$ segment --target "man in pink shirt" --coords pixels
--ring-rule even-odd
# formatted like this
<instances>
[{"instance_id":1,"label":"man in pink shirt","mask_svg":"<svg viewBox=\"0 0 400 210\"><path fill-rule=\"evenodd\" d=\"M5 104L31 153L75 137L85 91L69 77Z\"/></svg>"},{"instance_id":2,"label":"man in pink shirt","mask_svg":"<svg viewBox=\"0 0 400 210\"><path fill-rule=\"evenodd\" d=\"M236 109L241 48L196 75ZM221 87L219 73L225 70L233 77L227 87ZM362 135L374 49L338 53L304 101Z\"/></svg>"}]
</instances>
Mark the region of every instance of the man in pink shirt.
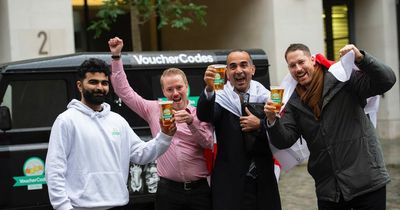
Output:
<instances>
[{"instance_id":1,"label":"man in pink shirt","mask_svg":"<svg viewBox=\"0 0 400 210\"><path fill-rule=\"evenodd\" d=\"M174 113L177 129L169 148L164 154L157 159L157 171L160 178L157 191L156 200L156 210L211 210L211 195L210 188L207 181L208 171L206 166L206 162L203 152L204 148L212 148L213 142L213 130L210 124L199 121L196 115L196 108L190 105L187 97L188 87L187 78L182 70L175 68L171 68L164 71L160 79L162 91L165 97L173 102ZM123 68L123 64L120 57L123 46L123 40L117 37L108 40L109 47L113 58L111 66L112 70L111 81L115 92L129 108L135 112L147 122L151 130L152 135L155 136L160 129L160 108L157 100L147 100L143 98L130 87Z\"/></svg>"}]
</instances>

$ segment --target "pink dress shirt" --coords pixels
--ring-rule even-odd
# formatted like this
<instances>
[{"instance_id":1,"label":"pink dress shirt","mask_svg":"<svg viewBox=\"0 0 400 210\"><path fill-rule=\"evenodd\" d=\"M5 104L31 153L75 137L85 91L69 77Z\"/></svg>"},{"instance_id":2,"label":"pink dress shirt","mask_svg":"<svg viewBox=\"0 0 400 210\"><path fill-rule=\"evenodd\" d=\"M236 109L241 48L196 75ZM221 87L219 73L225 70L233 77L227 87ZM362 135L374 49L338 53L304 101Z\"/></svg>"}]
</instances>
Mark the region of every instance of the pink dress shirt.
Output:
<instances>
[{"instance_id":1,"label":"pink dress shirt","mask_svg":"<svg viewBox=\"0 0 400 210\"><path fill-rule=\"evenodd\" d=\"M206 161L203 152L203 148L212 148L213 142L213 129L211 124L199 121L196 114L196 108L188 104L188 109L193 117L193 121L191 125L184 123L177 123L177 130L173 138L169 149L161 156L157 160L157 170L159 176L172 180L180 182L199 180L208 176L208 171L206 167ZM145 100L131 88L126 77L121 60L112 60L112 70L111 81L115 92L127 106L141 117L148 123L151 130L152 136L155 136L160 129L159 119L160 117L160 109L157 100Z\"/></svg>"}]
</instances>

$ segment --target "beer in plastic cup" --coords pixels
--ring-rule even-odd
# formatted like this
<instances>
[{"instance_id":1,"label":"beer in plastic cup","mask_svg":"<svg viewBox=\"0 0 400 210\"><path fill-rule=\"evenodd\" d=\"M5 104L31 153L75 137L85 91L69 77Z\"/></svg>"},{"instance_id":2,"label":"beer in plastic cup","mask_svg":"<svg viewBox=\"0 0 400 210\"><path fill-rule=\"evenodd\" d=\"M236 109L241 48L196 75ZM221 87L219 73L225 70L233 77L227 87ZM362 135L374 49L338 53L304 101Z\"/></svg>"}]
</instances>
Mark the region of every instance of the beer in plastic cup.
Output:
<instances>
[{"instance_id":1,"label":"beer in plastic cup","mask_svg":"<svg viewBox=\"0 0 400 210\"><path fill-rule=\"evenodd\" d=\"M172 103L173 105L173 101L159 101L160 106L161 116L160 117L162 122L162 126L165 128L167 128L172 124L173 112L172 113L173 108Z\"/></svg>"},{"instance_id":2,"label":"beer in plastic cup","mask_svg":"<svg viewBox=\"0 0 400 210\"><path fill-rule=\"evenodd\" d=\"M214 90L222 90L224 87L225 79L225 75L226 65L222 64L214 64L213 67L215 68L216 72L214 80Z\"/></svg>"},{"instance_id":3,"label":"beer in plastic cup","mask_svg":"<svg viewBox=\"0 0 400 210\"><path fill-rule=\"evenodd\" d=\"M283 87L275 86L271 86L271 99L273 103L273 106L275 106L275 110L273 110L277 113L279 113L281 109L283 96L284 90L284 88Z\"/></svg>"}]
</instances>

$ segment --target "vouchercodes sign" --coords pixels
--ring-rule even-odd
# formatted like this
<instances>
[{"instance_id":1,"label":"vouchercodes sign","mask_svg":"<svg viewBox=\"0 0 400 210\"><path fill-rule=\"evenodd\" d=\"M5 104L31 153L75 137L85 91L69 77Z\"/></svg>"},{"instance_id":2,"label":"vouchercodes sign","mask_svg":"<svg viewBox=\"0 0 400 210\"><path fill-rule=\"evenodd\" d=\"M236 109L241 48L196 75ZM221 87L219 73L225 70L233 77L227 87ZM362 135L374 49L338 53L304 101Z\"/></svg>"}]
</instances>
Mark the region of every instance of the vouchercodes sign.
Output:
<instances>
[{"instance_id":1,"label":"vouchercodes sign","mask_svg":"<svg viewBox=\"0 0 400 210\"><path fill-rule=\"evenodd\" d=\"M139 65L155 65L178 64L190 64L213 63L216 61L216 57L214 53L196 52L179 53L173 52L165 52L162 54L156 55L149 53L144 52L140 54L133 54L132 57L132 62Z\"/></svg>"},{"instance_id":2,"label":"vouchercodes sign","mask_svg":"<svg viewBox=\"0 0 400 210\"><path fill-rule=\"evenodd\" d=\"M24 176L16 176L12 178L16 181L13 187L17 187L26 186L28 190L34 190L41 189L43 188L43 184L46 184L44 173L44 161L38 157L32 157L28 159L24 162L23 169Z\"/></svg>"}]
</instances>

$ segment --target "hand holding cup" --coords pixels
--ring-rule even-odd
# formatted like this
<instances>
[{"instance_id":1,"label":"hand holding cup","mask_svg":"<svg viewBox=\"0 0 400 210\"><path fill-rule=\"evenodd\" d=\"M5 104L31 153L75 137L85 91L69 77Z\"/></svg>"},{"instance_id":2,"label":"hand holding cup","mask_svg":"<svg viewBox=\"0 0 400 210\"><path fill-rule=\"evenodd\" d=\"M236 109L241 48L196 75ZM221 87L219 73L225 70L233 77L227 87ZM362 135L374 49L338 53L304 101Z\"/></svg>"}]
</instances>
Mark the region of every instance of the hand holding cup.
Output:
<instances>
[{"instance_id":1,"label":"hand holding cup","mask_svg":"<svg viewBox=\"0 0 400 210\"><path fill-rule=\"evenodd\" d=\"M187 109L183 109L185 110L181 110L175 111L174 109L174 117L176 121L176 123L185 123L189 125L192 124L193 121L193 117Z\"/></svg>"},{"instance_id":2,"label":"hand holding cup","mask_svg":"<svg viewBox=\"0 0 400 210\"><path fill-rule=\"evenodd\" d=\"M208 66L204 76L204 80L206 84L206 90L209 92L216 90L220 90L223 89L225 81L225 75L226 65L220 64L214 64Z\"/></svg>"},{"instance_id":3,"label":"hand holding cup","mask_svg":"<svg viewBox=\"0 0 400 210\"><path fill-rule=\"evenodd\" d=\"M264 108L264 113L266 114L266 118L267 118L269 124L272 124L275 120L278 114L277 113L275 110L276 108L274 105L274 104L271 99L267 99L269 100L265 103Z\"/></svg>"},{"instance_id":4,"label":"hand holding cup","mask_svg":"<svg viewBox=\"0 0 400 210\"><path fill-rule=\"evenodd\" d=\"M171 122L168 126L164 125L162 120L160 117L160 125L162 133L167 134L165 135L173 136L175 133L177 129L176 126L175 119L173 118L172 117Z\"/></svg>"},{"instance_id":5,"label":"hand holding cup","mask_svg":"<svg viewBox=\"0 0 400 210\"><path fill-rule=\"evenodd\" d=\"M271 99L273 103L271 104L275 107L274 111L277 113L278 113L282 110L281 109L283 102L283 97L284 89L283 87L275 86L271 86Z\"/></svg>"},{"instance_id":6,"label":"hand holding cup","mask_svg":"<svg viewBox=\"0 0 400 210\"><path fill-rule=\"evenodd\" d=\"M170 136L172 136L174 135L176 131L176 127L175 120L173 114L173 105L172 107L173 101L159 101L160 109L160 123L161 131L166 134Z\"/></svg>"},{"instance_id":7,"label":"hand holding cup","mask_svg":"<svg viewBox=\"0 0 400 210\"><path fill-rule=\"evenodd\" d=\"M214 85L214 90L222 90L224 87L225 81L225 77L226 65L220 64L214 64L213 66L215 70Z\"/></svg>"}]
</instances>

